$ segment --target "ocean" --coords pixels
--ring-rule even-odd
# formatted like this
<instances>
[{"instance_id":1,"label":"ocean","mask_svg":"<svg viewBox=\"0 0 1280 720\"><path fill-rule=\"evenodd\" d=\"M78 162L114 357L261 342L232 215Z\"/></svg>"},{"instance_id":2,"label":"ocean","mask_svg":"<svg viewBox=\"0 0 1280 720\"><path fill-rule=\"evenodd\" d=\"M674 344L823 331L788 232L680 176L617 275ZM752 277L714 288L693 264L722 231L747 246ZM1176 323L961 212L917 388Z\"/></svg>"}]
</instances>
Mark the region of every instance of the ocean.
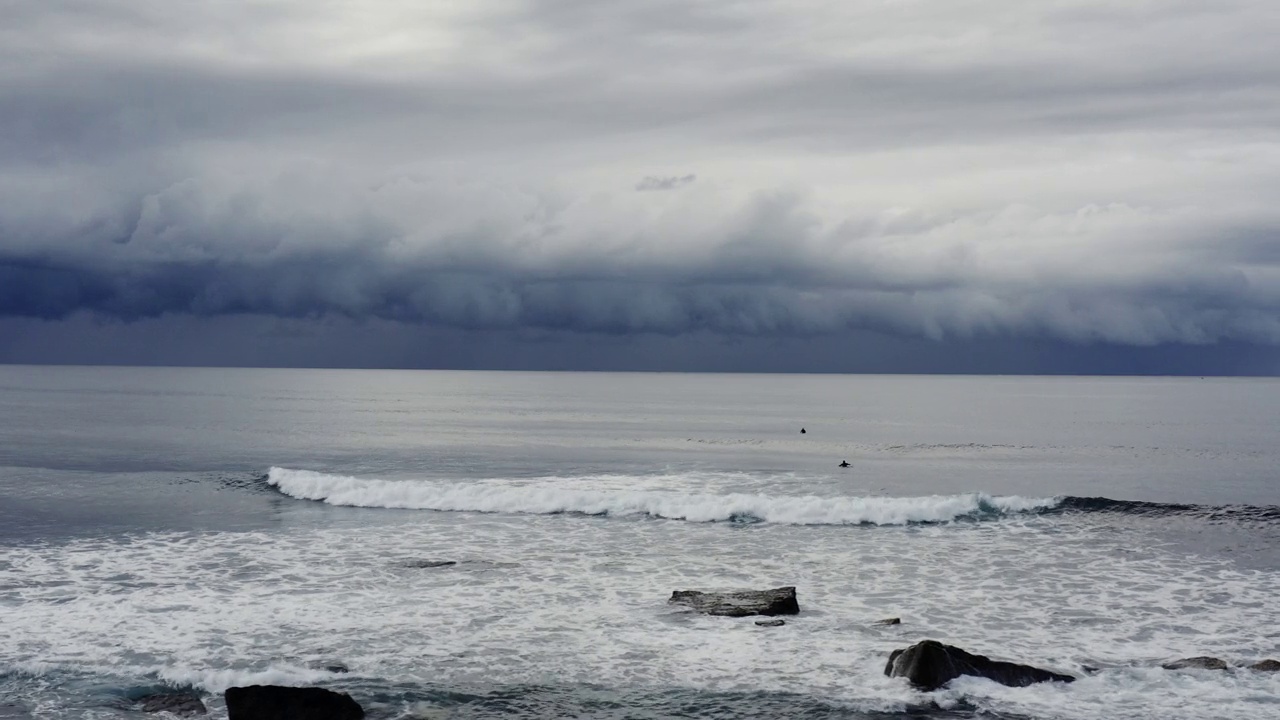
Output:
<instances>
[{"instance_id":1,"label":"ocean","mask_svg":"<svg viewBox=\"0 0 1280 720\"><path fill-rule=\"evenodd\" d=\"M1258 379L659 374L48 367L0 366L0 718L145 718L137 699L161 690L199 693L213 718L226 718L222 690L249 684L313 685L349 693L374 718L1251 718L1280 718L1280 675L1244 667L1280 655L1280 381ZM1076 676L1078 681L1012 688L969 677L928 693L882 673L890 652L924 639ZM801 611L780 627L757 627L755 619L703 616L667 602L673 590L760 589L795 585ZM1225 659L1230 670L1164 670L1160 664L1199 654Z\"/></svg>"}]
</instances>

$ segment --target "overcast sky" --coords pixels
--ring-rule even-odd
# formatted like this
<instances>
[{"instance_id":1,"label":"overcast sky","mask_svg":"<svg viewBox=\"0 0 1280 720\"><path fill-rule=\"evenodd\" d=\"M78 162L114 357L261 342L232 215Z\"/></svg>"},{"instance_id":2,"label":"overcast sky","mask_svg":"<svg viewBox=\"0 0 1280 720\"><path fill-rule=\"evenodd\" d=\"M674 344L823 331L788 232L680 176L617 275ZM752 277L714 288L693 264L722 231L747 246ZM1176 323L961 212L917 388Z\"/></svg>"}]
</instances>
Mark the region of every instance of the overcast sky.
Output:
<instances>
[{"instance_id":1,"label":"overcast sky","mask_svg":"<svg viewBox=\"0 0 1280 720\"><path fill-rule=\"evenodd\" d=\"M1280 8L1274 0L614 0L463 0L45 0L5 3L0 28L0 362L35 362L797 371L1280 374Z\"/></svg>"}]
</instances>

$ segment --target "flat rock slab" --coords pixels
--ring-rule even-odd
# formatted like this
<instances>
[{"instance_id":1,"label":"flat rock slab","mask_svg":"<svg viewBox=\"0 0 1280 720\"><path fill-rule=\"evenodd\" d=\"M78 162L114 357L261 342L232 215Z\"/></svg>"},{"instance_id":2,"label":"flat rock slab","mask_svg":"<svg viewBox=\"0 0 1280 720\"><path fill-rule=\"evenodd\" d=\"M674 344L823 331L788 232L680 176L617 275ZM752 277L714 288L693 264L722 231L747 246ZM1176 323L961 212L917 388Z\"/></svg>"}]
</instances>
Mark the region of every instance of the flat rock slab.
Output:
<instances>
[{"instance_id":1,"label":"flat rock slab","mask_svg":"<svg viewBox=\"0 0 1280 720\"><path fill-rule=\"evenodd\" d=\"M687 590L673 592L669 602L686 605L699 612L717 616L740 617L755 615L773 616L780 615L794 615L799 613L799 609L794 585L766 590L752 590L725 592L707 592Z\"/></svg>"},{"instance_id":2,"label":"flat rock slab","mask_svg":"<svg viewBox=\"0 0 1280 720\"><path fill-rule=\"evenodd\" d=\"M1199 656L1197 657L1187 658L1168 663L1162 665L1163 669L1170 670L1193 669L1225 670L1229 667L1226 662L1218 658L1206 656Z\"/></svg>"},{"instance_id":3,"label":"flat rock slab","mask_svg":"<svg viewBox=\"0 0 1280 720\"><path fill-rule=\"evenodd\" d=\"M347 694L314 687L250 686L228 688L224 694L229 720L361 720L364 716L363 708Z\"/></svg>"},{"instance_id":4,"label":"flat rock slab","mask_svg":"<svg viewBox=\"0 0 1280 720\"><path fill-rule=\"evenodd\" d=\"M1073 682L1074 677L1020 664L992 660L984 656L973 654L956 647L929 640L925 640L907 648L893 651L885 668L885 675L892 677L904 677L915 686L926 691L938 689L957 677L966 675L987 678L1007 686L1020 687L1047 681Z\"/></svg>"},{"instance_id":5,"label":"flat rock slab","mask_svg":"<svg viewBox=\"0 0 1280 720\"><path fill-rule=\"evenodd\" d=\"M755 621L755 625L763 627L776 627L785 625L786 621L780 618L775 619Z\"/></svg>"},{"instance_id":6,"label":"flat rock slab","mask_svg":"<svg viewBox=\"0 0 1280 720\"><path fill-rule=\"evenodd\" d=\"M404 562L403 565L410 568L425 569L455 566L459 562L452 560L413 559Z\"/></svg>"},{"instance_id":7,"label":"flat rock slab","mask_svg":"<svg viewBox=\"0 0 1280 720\"><path fill-rule=\"evenodd\" d=\"M1268 659L1252 664L1248 668L1257 671L1275 672L1280 671L1280 661L1272 659Z\"/></svg>"},{"instance_id":8,"label":"flat rock slab","mask_svg":"<svg viewBox=\"0 0 1280 720\"><path fill-rule=\"evenodd\" d=\"M882 619L872 624L876 625L887 626L893 625L897 625L901 624L900 618L894 617L895 618L890 618Z\"/></svg>"}]
</instances>

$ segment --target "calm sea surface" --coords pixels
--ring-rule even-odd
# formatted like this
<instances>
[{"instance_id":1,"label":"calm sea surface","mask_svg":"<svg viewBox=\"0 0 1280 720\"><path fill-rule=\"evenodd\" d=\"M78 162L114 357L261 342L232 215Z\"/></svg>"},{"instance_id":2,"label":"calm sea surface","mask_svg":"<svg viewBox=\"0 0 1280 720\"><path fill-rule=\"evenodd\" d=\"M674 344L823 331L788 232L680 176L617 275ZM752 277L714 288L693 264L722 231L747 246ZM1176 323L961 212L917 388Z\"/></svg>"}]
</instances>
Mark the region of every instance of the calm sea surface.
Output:
<instances>
[{"instance_id":1,"label":"calm sea surface","mask_svg":"<svg viewBox=\"0 0 1280 720\"><path fill-rule=\"evenodd\" d=\"M1280 380L625 374L0 367L0 718L143 718L136 698L175 688L202 694L213 718L225 718L222 690L247 684L317 685L348 692L375 718L760 718L1280 718L1280 675L1245 668L1280 651ZM889 651L927 638L1081 677L1076 683L1010 688L970 677L928 694L882 674ZM782 627L691 614L666 603L673 589L773 588L796 585L802 612ZM1160 663L1195 655L1219 656L1234 667L1227 671L1168 671Z\"/></svg>"}]
</instances>

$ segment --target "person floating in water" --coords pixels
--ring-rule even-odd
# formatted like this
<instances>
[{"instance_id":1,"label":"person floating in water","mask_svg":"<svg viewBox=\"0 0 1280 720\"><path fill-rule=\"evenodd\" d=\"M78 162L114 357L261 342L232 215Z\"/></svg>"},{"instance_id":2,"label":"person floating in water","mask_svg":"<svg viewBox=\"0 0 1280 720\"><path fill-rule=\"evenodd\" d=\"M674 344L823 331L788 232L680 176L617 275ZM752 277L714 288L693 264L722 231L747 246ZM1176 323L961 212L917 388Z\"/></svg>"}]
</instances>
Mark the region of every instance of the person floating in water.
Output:
<instances>
[{"instance_id":1,"label":"person floating in water","mask_svg":"<svg viewBox=\"0 0 1280 720\"><path fill-rule=\"evenodd\" d=\"M839 466L839 467L843 468L847 468L851 465L846 461L842 461Z\"/></svg>"},{"instance_id":2,"label":"person floating in water","mask_svg":"<svg viewBox=\"0 0 1280 720\"><path fill-rule=\"evenodd\" d=\"M805 428L802 427L800 431L800 434L806 434L806 432Z\"/></svg>"}]
</instances>

